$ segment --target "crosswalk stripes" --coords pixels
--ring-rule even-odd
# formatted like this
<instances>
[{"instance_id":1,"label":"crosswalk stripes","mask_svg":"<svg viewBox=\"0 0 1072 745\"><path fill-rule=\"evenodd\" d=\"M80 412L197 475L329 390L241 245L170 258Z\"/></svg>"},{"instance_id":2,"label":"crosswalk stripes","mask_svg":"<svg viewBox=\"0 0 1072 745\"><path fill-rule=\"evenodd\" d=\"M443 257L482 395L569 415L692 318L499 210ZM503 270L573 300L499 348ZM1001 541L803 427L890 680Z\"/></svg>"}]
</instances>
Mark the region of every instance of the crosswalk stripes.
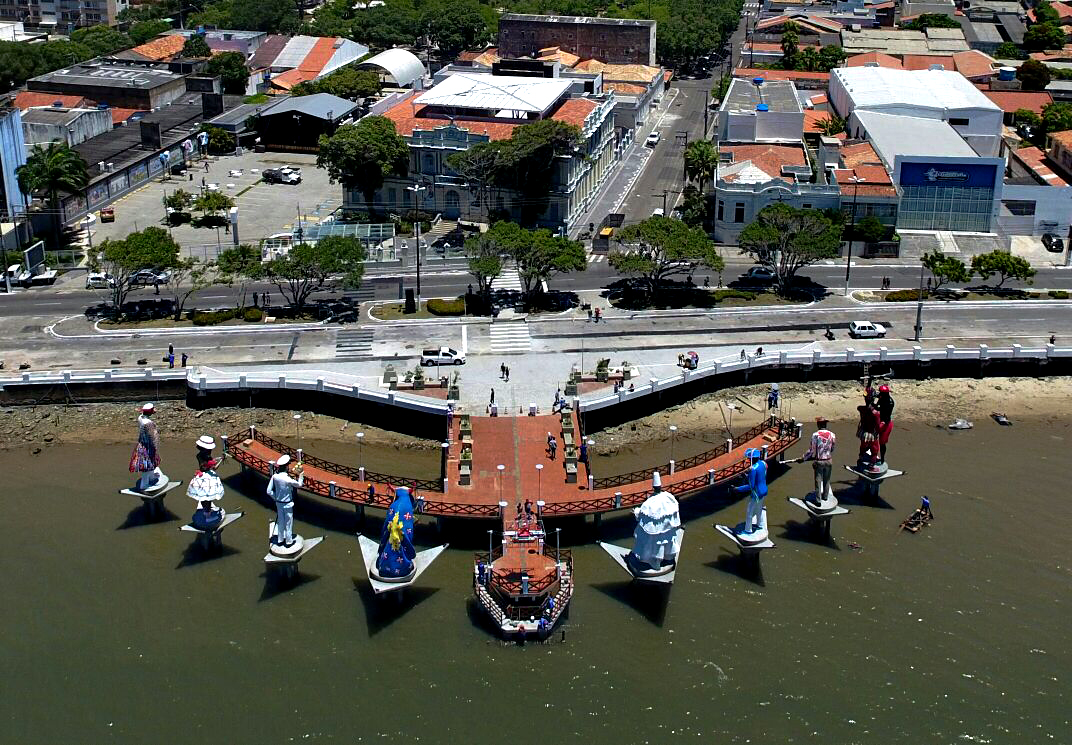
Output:
<instances>
[{"instance_id":1,"label":"crosswalk stripes","mask_svg":"<svg viewBox=\"0 0 1072 745\"><path fill-rule=\"evenodd\" d=\"M527 351L531 350L531 338L527 324L523 322L498 322L491 325L489 333L490 337L490 348L492 353L498 353Z\"/></svg>"},{"instance_id":2,"label":"crosswalk stripes","mask_svg":"<svg viewBox=\"0 0 1072 745\"><path fill-rule=\"evenodd\" d=\"M590 264L603 262L606 258L606 254L590 254L588 257L588 263Z\"/></svg>"},{"instance_id":3,"label":"crosswalk stripes","mask_svg":"<svg viewBox=\"0 0 1072 745\"><path fill-rule=\"evenodd\" d=\"M355 290L344 292L343 297L360 303L376 300L376 292L374 286L362 286Z\"/></svg>"},{"instance_id":4,"label":"crosswalk stripes","mask_svg":"<svg viewBox=\"0 0 1072 745\"><path fill-rule=\"evenodd\" d=\"M372 345L374 334L373 330L347 329L338 331L336 339L336 350L335 355L336 359L364 359L372 357Z\"/></svg>"},{"instance_id":5,"label":"crosswalk stripes","mask_svg":"<svg viewBox=\"0 0 1072 745\"><path fill-rule=\"evenodd\" d=\"M492 289L507 289L520 291L524 289L517 271L506 270L492 282Z\"/></svg>"}]
</instances>

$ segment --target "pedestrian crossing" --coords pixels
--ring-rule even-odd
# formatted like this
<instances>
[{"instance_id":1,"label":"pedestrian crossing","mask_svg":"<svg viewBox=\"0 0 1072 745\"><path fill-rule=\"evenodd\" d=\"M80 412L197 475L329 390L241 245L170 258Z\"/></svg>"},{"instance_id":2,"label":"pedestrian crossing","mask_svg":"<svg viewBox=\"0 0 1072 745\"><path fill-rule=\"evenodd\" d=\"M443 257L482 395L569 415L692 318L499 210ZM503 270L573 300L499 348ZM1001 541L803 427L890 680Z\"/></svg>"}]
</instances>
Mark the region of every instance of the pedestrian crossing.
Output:
<instances>
[{"instance_id":1,"label":"pedestrian crossing","mask_svg":"<svg viewBox=\"0 0 1072 745\"><path fill-rule=\"evenodd\" d=\"M606 254L594 254L589 254L587 260L589 264L600 263L606 260L607 256Z\"/></svg>"},{"instance_id":2,"label":"pedestrian crossing","mask_svg":"<svg viewBox=\"0 0 1072 745\"><path fill-rule=\"evenodd\" d=\"M376 291L374 286L362 286L355 290L348 290L343 293L344 298L353 300L358 303L368 302L376 299Z\"/></svg>"},{"instance_id":3,"label":"pedestrian crossing","mask_svg":"<svg viewBox=\"0 0 1072 745\"><path fill-rule=\"evenodd\" d=\"M490 349L492 353L500 353L529 351L531 347L531 338L527 324L523 322L496 322L491 325L489 333L490 337Z\"/></svg>"},{"instance_id":4,"label":"pedestrian crossing","mask_svg":"<svg viewBox=\"0 0 1072 745\"><path fill-rule=\"evenodd\" d=\"M335 355L336 359L367 359L372 357L372 345L374 334L373 330L347 329L338 331L336 339L336 350Z\"/></svg>"},{"instance_id":5,"label":"pedestrian crossing","mask_svg":"<svg viewBox=\"0 0 1072 745\"><path fill-rule=\"evenodd\" d=\"M494 279L491 285L493 289L506 289L520 291L524 289L518 272L508 270L498 277Z\"/></svg>"}]
</instances>

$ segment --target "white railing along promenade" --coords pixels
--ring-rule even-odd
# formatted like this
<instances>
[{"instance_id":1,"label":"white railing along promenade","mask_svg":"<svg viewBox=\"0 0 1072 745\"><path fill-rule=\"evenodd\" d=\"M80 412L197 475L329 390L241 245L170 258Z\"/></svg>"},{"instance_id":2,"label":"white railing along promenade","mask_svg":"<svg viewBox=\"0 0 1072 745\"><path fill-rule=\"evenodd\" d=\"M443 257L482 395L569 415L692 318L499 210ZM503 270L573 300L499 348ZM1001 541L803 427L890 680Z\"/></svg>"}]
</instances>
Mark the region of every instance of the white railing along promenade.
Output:
<instances>
[{"instance_id":1,"label":"white railing along promenade","mask_svg":"<svg viewBox=\"0 0 1072 745\"><path fill-rule=\"evenodd\" d=\"M632 391L624 389L616 393L594 394L582 399L579 405L580 412L596 410L675 388L699 379L756 368L785 366L806 367L871 362L930 362L950 360L983 362L989 360L1005 359L1044 360L1060 358L1072 358L1072 347L1060 347L1050 344L1039 347L1027 347L1017 344L1006 347L991 347L985 344L959 348L949 344L943 348L925 349L918 345L903 349L876 348L832 350L780 351L760 356L726 356L701 363L696 369L687 370L668 378L649 378L645 383L634 382Z\"/></svg>"}]
</instances>

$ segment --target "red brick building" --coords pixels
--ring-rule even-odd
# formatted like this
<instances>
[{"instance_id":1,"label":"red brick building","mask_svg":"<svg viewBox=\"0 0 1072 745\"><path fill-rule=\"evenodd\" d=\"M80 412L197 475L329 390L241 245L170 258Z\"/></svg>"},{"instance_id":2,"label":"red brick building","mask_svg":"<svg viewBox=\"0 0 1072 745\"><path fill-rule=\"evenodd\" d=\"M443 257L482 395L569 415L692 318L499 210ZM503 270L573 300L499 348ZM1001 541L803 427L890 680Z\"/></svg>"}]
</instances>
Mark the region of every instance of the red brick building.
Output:
<instances>
[{"instance_id":1,"label":"red brick building","mask_svg":"<svg viewBox=\"0 0 1072 745\"><path fill-rule=\"evenodd\" d=\"M503 59L538 55L539 50L554 46L584 59L597 59L610 64L631 64L656 65L656 21L648 20L519 14L504 14L499 21L498 53Z\"/></svg>"}]
</instances>

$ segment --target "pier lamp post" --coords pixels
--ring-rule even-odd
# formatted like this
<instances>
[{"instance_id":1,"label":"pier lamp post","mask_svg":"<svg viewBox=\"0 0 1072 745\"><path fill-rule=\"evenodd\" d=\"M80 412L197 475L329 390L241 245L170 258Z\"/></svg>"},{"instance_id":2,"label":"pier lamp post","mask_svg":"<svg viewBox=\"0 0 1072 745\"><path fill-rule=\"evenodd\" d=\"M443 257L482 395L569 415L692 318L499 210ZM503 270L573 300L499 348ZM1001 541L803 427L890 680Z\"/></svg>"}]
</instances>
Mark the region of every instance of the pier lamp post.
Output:
<instances>
[{"instance_id":1,"label":"pier lamp post","mask_svg":"<svg viewBox=\"0 0 1072 745\"><path fill-rule=\"evenodd\" d=\"M359 449L359 453L358 466L364 466L363 455L363 444L365 433L363 432L356 433L356 437Z\"/></svg>"},{"instance_id":2,"label":"pier lamp post","mask_svg":"<svg viewBox=\"0 0 1072 745\"><path fill-rule=\"evenodd\" d=\"M673 462L674 460L674 450L675 436L677 429L676 425L670 425L669 429L671 438L670 451L670 461Z\"/></svg>"},{"instance_id":3,"label":"pier lamp post","mask_svg":"<svg viewBox=\"0 0 1072 745\"><path fill-rule=\"evenodd\" d=\"M496 466L499 480L500 502L503 502L503 473L505 469L505 465L501 464Z\"/></svg>"},{"instance_id":4,"label":"pier lamp post","mask_svg":"<svg viewBox=\"0 0 1072 745\"><path fill-rule=\"evenodd\" d=\"M536 468L538 475L538 501L542 499L542 476L543 464L536 464ZM501 501L501 495L500 498Z\"/></svg>"},{"instance_id":5,"label":"pier lamp post","mask_svg":"<svg viewBox=\"0 0 1072 745\"><path fill-rule=\"evenodd\" d=\"M489 542L489 557L488 559L489 565L488 569L490 573L490 566L493 559L493 539L494 531L491 529L488 530Z\"/></svg>"},{"instance_id":6,"label":"pier lamp post","mask_svg":"<svg viewBox=\"0 0 1072 745\"><path fill-rule=\"evenodd\" d=\"M558 527L556 527L556 565L559 564L560 562L560 535L561 529ZM558 567L556 566L556 571L560 571Z\"/></svg>"},{"instance_id":7,"label":"pier lamp post","mask_svg":"<svg viewBox=\"0 0 1072 745\"><path fill-rule=\"evenodd\" d=\"M301 436L300 423L302 418L302 414L294 414L293 418L296 424L296 433L298 446L298 450L302 448Z\"/></svg>"}]
</instances>

